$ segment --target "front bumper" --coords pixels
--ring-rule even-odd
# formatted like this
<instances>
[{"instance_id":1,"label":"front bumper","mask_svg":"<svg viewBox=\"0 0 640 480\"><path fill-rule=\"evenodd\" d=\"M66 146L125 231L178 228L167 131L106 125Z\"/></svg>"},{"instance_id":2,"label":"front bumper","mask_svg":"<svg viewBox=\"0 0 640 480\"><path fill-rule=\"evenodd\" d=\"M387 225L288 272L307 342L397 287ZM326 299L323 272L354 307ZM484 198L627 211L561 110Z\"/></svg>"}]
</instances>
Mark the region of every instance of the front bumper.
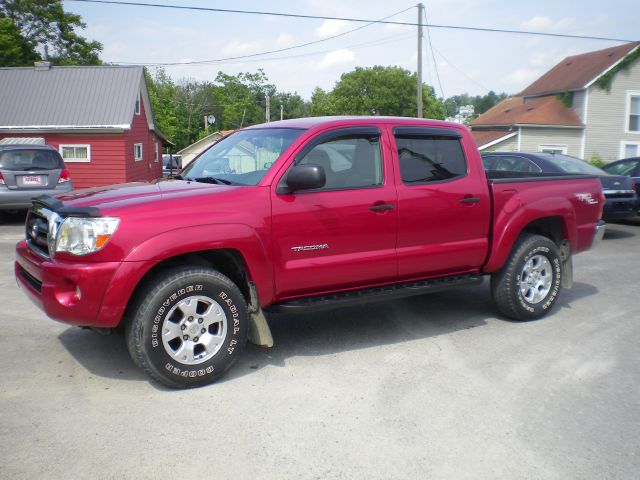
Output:
<instances>
[{"instance_id":1,"label":"front bumper","mask_svg":"<svg viewBox=\"0 0 640 480\"><path fill-rule=\"evenodd\" d=\"M607 198L605 204L603 212L603 219L606 221L620 220L637 216L638 204L637 198L633 198Z\"/></svg>"},{"instance_id":2,"label":"front bumper","mask_svg":"<svg viewBox=\"0 0 640 480\"><path fill-rule=\"evenodd\" d=\"M104 295L109 283L119 266L118 262L110 262L90 264L86 263L66 263L54 262L39 255L30 250L24 240L16 246L16 259L14 270L17 282L32 301L50 317L55 320L76 325L87 326L95 326Z\"/></svg>"},{"instance_id":3,"label":"front bumper","mask_svg":"<svg viewBox=\"0 0 640 480\"><path fill-rule=\"evenodd\" d=\"M137 284L150 267L153 262L66 262L48 259L32 251L24 240L16 245L16 257L14 272L18 284L32 301L52 319L65 323L82 326L91 326L103 328L111 328L117 326L121 320L128 302Z\"/></svg>"}]
</instances>

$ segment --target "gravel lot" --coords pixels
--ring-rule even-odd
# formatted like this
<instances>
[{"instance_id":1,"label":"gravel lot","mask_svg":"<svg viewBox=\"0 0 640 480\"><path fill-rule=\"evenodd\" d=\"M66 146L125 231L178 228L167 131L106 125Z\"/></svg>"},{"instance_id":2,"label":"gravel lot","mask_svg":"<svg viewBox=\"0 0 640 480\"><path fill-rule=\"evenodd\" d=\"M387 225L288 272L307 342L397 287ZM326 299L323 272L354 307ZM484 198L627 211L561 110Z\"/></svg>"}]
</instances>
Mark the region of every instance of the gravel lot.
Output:
<instances>
[{"instance_id":1,"label":"gravel lot","mask_svg":"<svg viewBox=\"0 0 640 480\"><path fill-rule=\"evenodd\" d=\"M512 323L499 317L491 304L487 282L479 287L301 317L270 316L276 346L272 350L249 346L244 356L221 382L198 390L172 391L152 383L131 362L121 335L104 336L50 321L18 290L13 277L13 247L23 234L19 217L0 227L0 295L3 314L0 341L0 479L142 479L169 478L202 479L638 479L640 468L640 335L638 308L640 279L640 221L610 226L604 241L594 250L574 257L576 286L563 293L552 315L532 323Z\"/></svg>"}]
</instances>

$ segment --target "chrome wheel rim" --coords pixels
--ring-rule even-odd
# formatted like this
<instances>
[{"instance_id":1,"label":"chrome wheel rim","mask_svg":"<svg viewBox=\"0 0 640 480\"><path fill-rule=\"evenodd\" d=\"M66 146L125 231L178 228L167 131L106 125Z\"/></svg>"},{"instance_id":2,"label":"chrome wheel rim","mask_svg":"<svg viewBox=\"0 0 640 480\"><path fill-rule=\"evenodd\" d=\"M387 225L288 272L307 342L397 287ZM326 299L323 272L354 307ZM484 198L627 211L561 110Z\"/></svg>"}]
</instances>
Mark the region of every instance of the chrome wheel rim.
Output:
<instances>
[{"instance_id":1,"label":"chrome wheel rim","mask_svg":"<svg viewBox=\"0 0 640 480\"><path fill-rule=\"evenodd\" d=\"M227 317L222 307L212 298L205 296L191 296L182 300L171 309L163 321L162 330L162 340L164 348L168 355L178 362L187 365L194 365L202 363L213 357L222 347L226 335L228 323Z\"/></svg>"},{"instance_id":2,"label":"chrome wheel rim","mask_svg":"<svg viewBox=\"0 0 640 480\"><path fill-rule=\"evenodd\" d=\"M536 304L542 301L547 296L551 289L553 277L553 272L551 263L545 255L535 255L526 261L522 270L519 276L519 287L522 297L530 304Z\"/></svg>"}]
</instances>

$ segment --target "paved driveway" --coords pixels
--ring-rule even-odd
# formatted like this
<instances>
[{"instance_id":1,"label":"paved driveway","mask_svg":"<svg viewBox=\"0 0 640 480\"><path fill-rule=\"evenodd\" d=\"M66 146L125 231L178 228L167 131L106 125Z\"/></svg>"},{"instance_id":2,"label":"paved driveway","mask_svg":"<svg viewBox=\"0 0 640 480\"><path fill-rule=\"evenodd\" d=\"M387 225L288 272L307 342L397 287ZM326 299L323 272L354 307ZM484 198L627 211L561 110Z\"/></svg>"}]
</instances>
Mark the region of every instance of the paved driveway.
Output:
<instances>
[{"instance_id":1,"label":"paved driveway","mask_svg":"<svg viewBox=\"0 0 640 480\"><path fill-rule=\"evenodd\" d=\"M276 345L272 350L250 346L235 368L219 383L197 390L171 391L153 384L132 364L120 335L103 336L48 320L16 287L12 271L13 247L23 233L17 220L0 227L0 291L2 308L0 346L0 479L155 479L159 478L208 479L623 479L638 478L640 465L640 333L638 308L640 280L640 223L613 226L598 249L575 257L575 288L564 291L553 314L537 322L518 323L501 320L490 302L488 285L429 296L300 317L270 316Z\"/></svg>"}]
</instances>

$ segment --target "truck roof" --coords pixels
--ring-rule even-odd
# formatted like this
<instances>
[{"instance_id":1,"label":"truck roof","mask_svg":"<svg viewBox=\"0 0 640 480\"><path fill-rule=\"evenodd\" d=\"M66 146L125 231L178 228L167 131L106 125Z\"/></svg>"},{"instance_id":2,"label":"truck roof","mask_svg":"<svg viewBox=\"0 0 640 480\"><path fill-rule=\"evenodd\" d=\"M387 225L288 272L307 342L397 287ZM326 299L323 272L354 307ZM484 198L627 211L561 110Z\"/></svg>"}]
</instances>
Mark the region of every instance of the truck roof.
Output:
<instances>
[{"instance_id":1,"label":"truck roof","mask_svg":"<svg viewBox=\"0 0 640 480\"><path fill-rule=\"evenodd\" d=\"M459 124L438 120L409 117L379 116L328 116L324 117L310 117L277 121L255 125L247 128L293 128L310 129L316 127L323 126L360 125L377 125L381 124L412 125L438 126L445 127L459 127Z\"/></svg>"}]
</instances>

